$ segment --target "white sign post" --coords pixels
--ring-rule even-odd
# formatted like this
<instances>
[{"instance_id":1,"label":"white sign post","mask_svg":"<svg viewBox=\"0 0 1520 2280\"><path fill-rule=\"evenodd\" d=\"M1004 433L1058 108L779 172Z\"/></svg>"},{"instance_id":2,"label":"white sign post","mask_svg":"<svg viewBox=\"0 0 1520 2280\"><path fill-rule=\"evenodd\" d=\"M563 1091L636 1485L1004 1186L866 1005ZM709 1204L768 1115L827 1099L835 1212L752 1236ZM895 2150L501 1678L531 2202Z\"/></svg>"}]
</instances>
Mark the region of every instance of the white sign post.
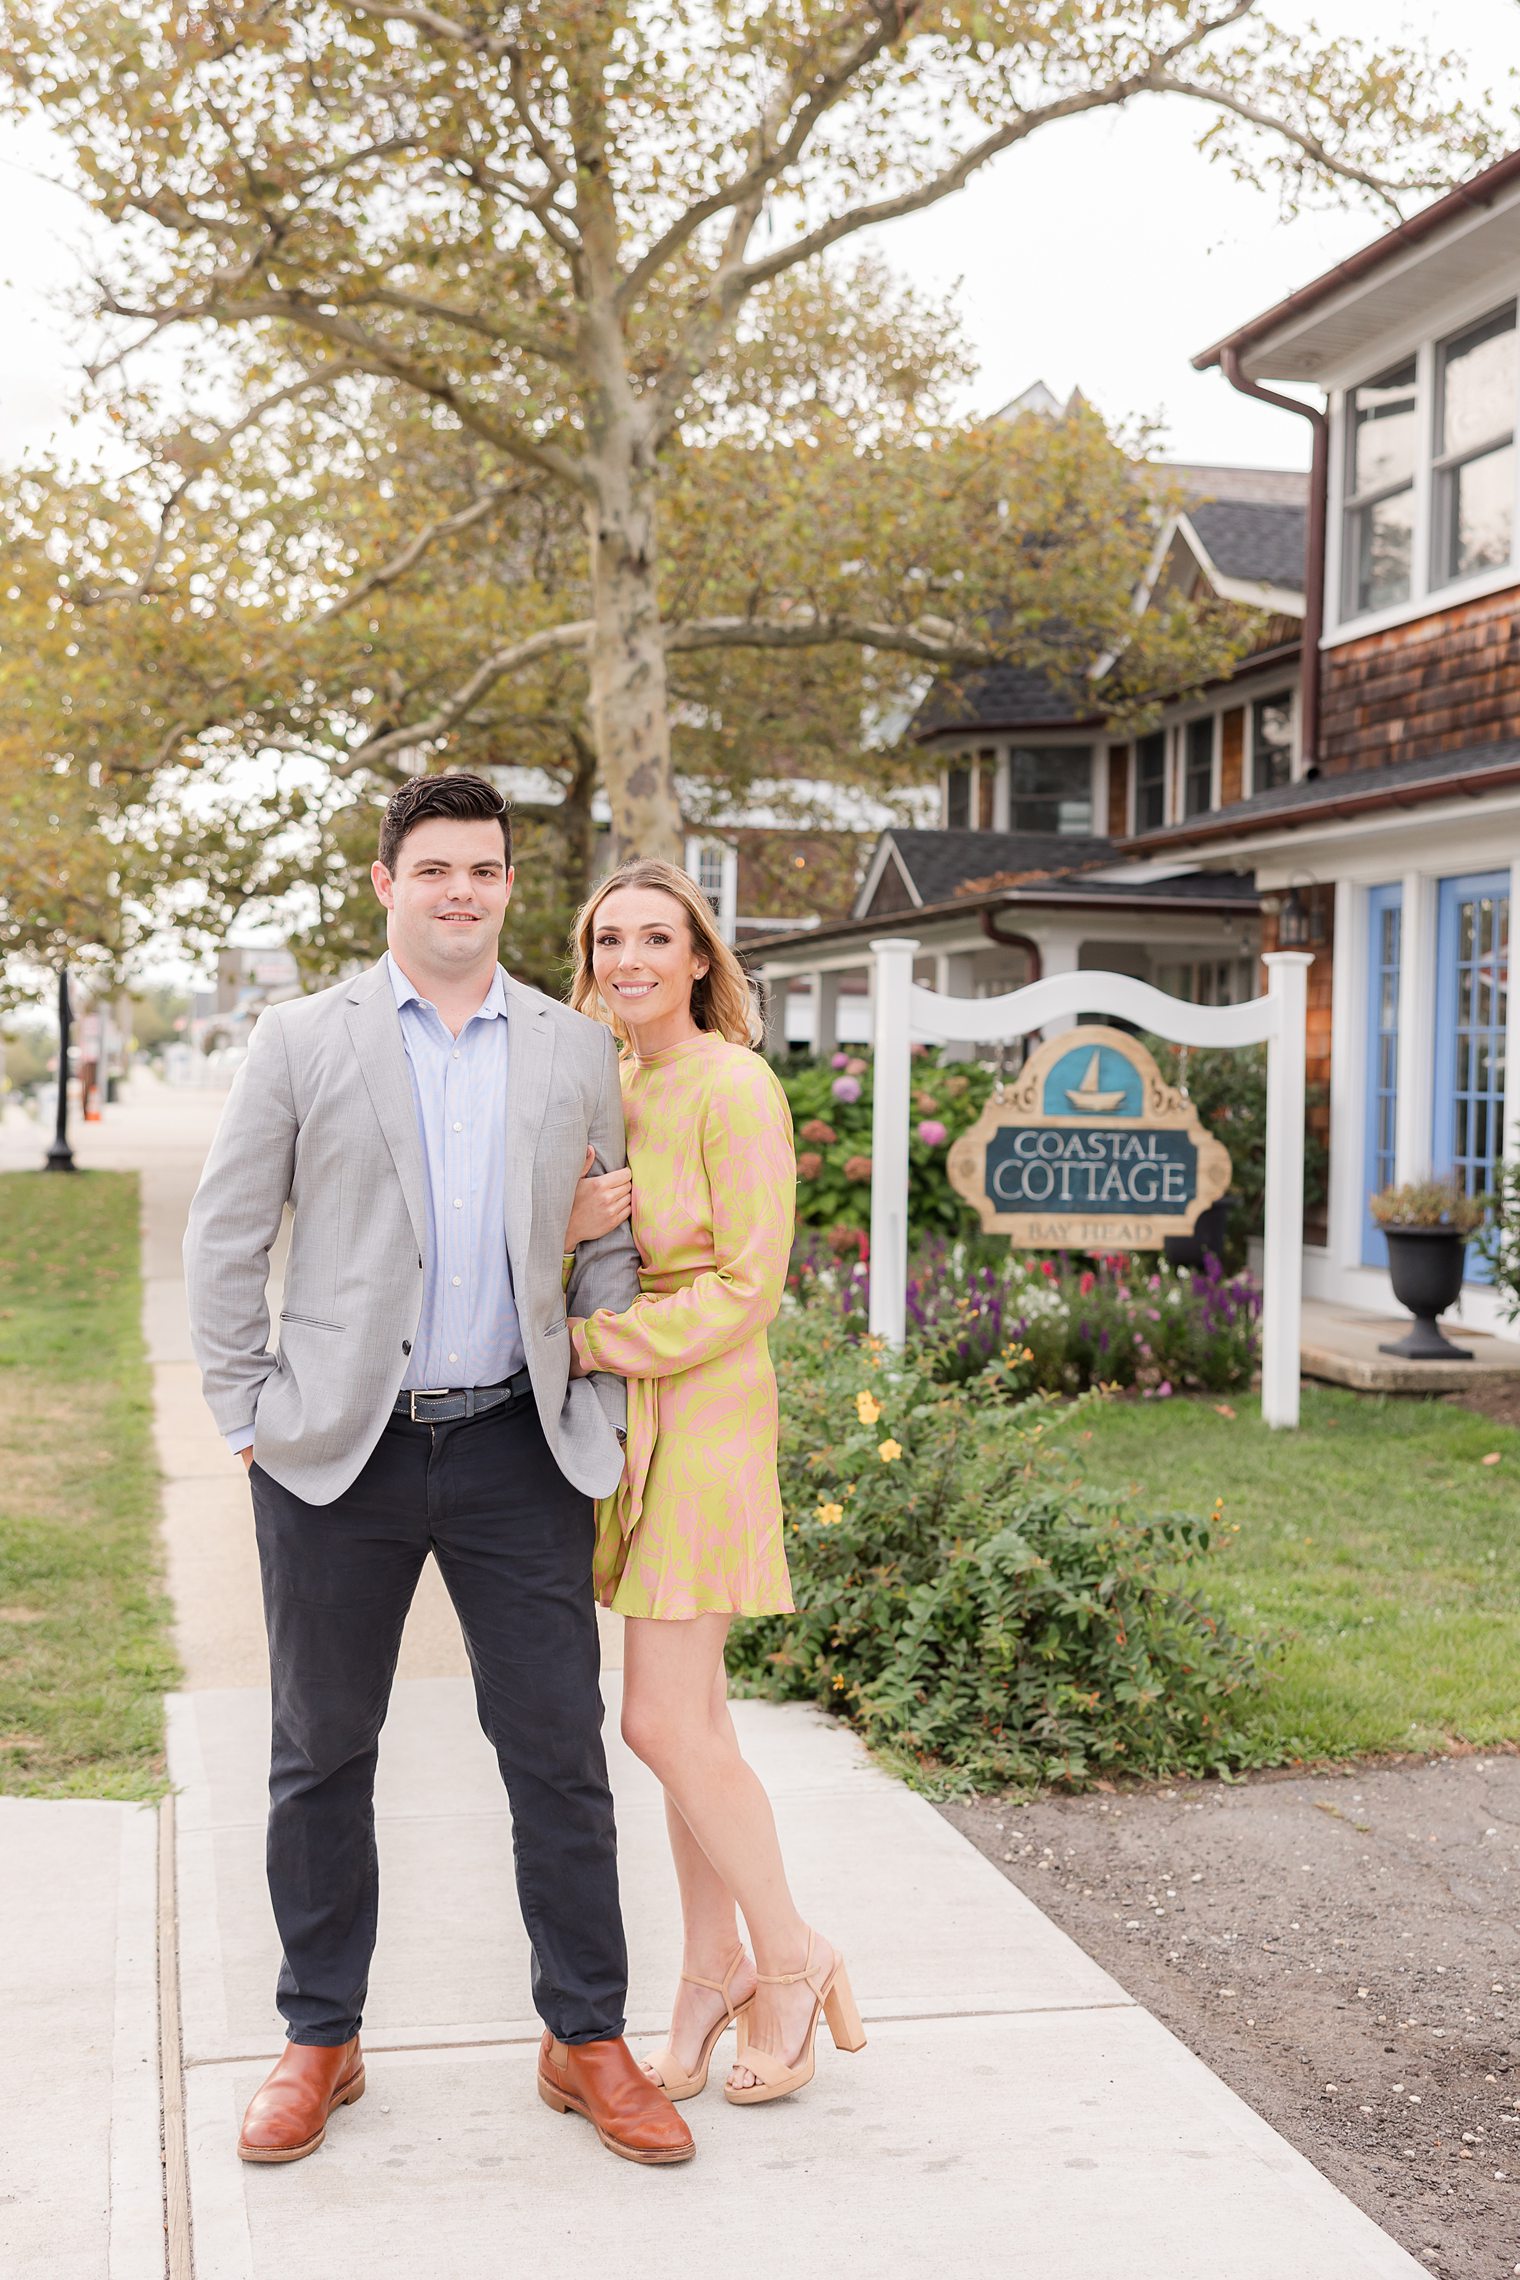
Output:
<instances>
[{"instance_id":1,"label":"white sign post","mask_svg":"<svg viewBox=\"0 0 1520 2280\"><path fill-rule=\"evenodd\" d=\"M1063 1016L1085 1013L1117 1016L1178 1044L1207 1048L1267 1044L1267 1107L1262 1334L1262 1415L1269 1427L1295 1427L1299 1420L1307 971L1313 956L1295 951L1267 953L1268 995L1234 1006L1208 1007L1173 998L1129 975L1087 971L1058 974L989 1000L952 997L913 984L914 939L875 940L873 1152L869 1327L894 1348L905 1340L912 1042L1009 1042Z\"/></svg>"}]
</instances>

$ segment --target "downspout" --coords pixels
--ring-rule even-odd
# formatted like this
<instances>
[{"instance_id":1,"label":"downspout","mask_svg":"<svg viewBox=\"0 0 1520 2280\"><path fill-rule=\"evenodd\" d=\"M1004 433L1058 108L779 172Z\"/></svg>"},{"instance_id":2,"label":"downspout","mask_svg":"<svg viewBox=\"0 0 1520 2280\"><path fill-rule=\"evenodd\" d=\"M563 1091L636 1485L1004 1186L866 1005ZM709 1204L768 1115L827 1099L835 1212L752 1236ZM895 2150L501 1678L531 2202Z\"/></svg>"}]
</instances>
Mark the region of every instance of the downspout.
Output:
<instances>
[{"instance_id":1,"label":"downspout","mask_svg":"<svg viewBox=\"0 0 1520 2280\"><path fill-rule=\"evenodd\" d=\"M1023 933L999 931L995 909L983 908L979 914L981 929L987 939L1000 946L1015 948L1023 952L1031 965L1027 982L1032 983L1042 979L1043 965L1042 956L1038 943Z\"/></svg>"},{"instance_id":2,"label":"downspout","mask_svg":"<svg viewBox=\"0 0 1520 2280\"><path fill-rule=\"evenodd\" d=\"M1229 344L1219 351L1220 365L1228 382L1239 392L1309 419L1313 430L1301 669L1302 681L1301 714L1302 769L1305 775L1318 774L1320 733L1320 649L1324 620L1324 588L1328 478L1328 417L1324 410L1271 390L1246 377L1241 368L1239 348Z\"/></svg>"}]
</instances>

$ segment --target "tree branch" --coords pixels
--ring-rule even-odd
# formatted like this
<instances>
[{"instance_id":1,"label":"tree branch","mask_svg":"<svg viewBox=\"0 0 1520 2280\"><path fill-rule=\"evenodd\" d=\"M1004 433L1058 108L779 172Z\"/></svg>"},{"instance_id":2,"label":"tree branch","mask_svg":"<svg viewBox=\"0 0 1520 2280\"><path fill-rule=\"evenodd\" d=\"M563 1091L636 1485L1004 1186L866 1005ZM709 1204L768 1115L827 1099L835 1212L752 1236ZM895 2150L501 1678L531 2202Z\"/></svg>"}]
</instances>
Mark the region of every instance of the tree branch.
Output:
<instances>
[{"instance_id":1,"label":"tree branch","mask_svg":"<svg viewBox=\"0 0 1520 2280\"><path fill-rule=\"evenodd\" d=\"M311 629L328 624L377 591L383 590L399 580L439 541L473 526L523 489L519 482L495 486L467 507L424 527L383 565L359 581L355 587L305 621Z\"/></svg>"},{"instance_id":2,"label":"tree branch","mask_svg":"<svg viewBox=\"0 0 1520 2280\"><path fill-rule=\"evenodd\" d=\"M337 772L346 775L369 766L397 751L437 740L459 724L500 679L555 651L586 647L593 630L592 620L579 620L547 628L488 657L453 695L446 699L422 720L366 740L340 764Z\"/></svg>"},{"instance_id":3,"label":"tree branch","mask_svg":"<svg viewBox=\"0 0 1520 2280\"><path fill-rule=\"evenodd\" d=\"M933 663L972 666L998 663L1004 652L990 642L976 640L942 620L925 618L909 625L800 610L784 619L725 616L693 620L668 630L665 643L667 653L738 647L795 650L840 642L914 656Z\"/></svg>"}]
</instances>

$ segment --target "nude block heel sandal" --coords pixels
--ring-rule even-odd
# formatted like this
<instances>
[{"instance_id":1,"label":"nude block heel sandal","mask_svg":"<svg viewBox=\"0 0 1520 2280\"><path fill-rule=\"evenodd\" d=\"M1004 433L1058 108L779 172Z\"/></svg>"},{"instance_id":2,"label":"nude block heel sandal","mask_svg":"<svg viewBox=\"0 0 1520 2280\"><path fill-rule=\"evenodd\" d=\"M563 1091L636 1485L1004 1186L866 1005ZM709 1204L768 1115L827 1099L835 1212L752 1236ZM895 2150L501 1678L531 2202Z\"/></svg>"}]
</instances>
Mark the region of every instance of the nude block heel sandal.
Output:
<instances>
[{"instance_id":1,"label":"nude block heel sandal","mask_svg":"<svg viewBox=\"0 0 1520 2280\"><path fill-rule=\"evenodd\" d=\"M752 1996L735 2008L729 1991L734 1977L746 1957L744 1947L738 1948L720 1983L682 1972L682 1980L720 1994L725 2004L725 2012L703 2041L695 2071L685 2074L669 2043L649 2054L644 2063L653 2074L656 2082L672 2102L680 2102L700 2094L706 2087L714 2049L729 2025L736 2024L742 2045L744 2022L753 2000Z\"/></svg>"},{"instance_id":2,"label":"nude block heel sandal","mask_svg":"<svg viewBox=\"0 0 1520 2280\"><path fill-rule=\"evenodd\" d=\"M805 1981L816 1997L802 2048L795 2064L790 2066L775 2054L749 2047L746 2019L739 2020L738 2061L760 2079L754 2086L737 2089L725 2084L725 2099L738 2106L774 2101L804 2087L812 2080L815 2069L815 2043L820 2016L826 2020L836 2049L852 2053L865 2047L866 2038L843 1959L838 1955L826 1979L814 1976L814 1936L810 1929L806 1964L801 1972L778 1975L758 1974L760 1984L790 1985Z\"/></svg>"}]
</instances>

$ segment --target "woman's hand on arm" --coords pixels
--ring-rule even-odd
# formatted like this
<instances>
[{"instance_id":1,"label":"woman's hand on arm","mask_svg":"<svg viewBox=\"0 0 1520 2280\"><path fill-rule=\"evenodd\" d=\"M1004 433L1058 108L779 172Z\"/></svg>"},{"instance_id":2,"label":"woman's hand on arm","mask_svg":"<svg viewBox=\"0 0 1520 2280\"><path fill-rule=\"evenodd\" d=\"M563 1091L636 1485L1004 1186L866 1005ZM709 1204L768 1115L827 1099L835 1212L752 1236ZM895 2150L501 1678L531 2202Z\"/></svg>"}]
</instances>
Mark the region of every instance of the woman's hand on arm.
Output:
<instances>
[{"instance_id":1,"label":"woman's hand on arm","mask_svg":"<svg viewBox=\"0 0 1520 2280\"><path fill-rule=\"evenodd\" d=\"M631 1212L632 1172L626 1168L595 1176L590 1168L595 1159L595 1150L588 1144L582 1176L577 1184L563 1246L565 1252L570 1253L582 1242L604 1237L629 1218Z\"/></svg>"}]
</instances>

